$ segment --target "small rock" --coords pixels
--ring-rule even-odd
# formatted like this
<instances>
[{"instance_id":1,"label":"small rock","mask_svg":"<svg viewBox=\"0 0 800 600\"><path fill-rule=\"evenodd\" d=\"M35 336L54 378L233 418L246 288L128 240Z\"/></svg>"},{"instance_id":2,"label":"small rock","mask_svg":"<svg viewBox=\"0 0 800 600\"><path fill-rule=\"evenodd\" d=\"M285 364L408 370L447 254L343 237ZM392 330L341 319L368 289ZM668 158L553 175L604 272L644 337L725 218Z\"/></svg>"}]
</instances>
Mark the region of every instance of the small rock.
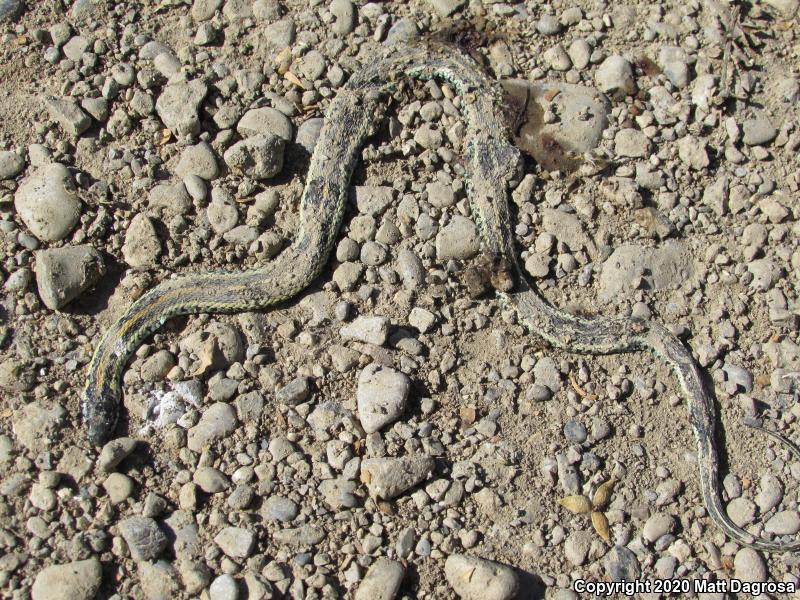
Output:
<instances>
[{"instance_id":1,"label":"small rock","mask_svg":"<svg viewBox=\"0 0 800 600\"><path fill-rule=\"evenodd\" d=\"M571 59L561 44L556 44L556 45L548 49L543 56L544 61L554 70L559 71L568 71L572 66Z\"/></svg>"},{"instance_id":2,"label":"small rock","mask_svg":"<svg viewBox=\"0 0 800 600\"><path fill-rule=\"evenodd\" d=\"M678 88L683 88L688 85L690 76L687 53L681 48L674 46L661 47L657 61L664 74L670 81L674 85Z\"/></svg>"},{"instance_id":3,"label":"small rock","mask_svg":"<svg viewBox=\"0 0 800 600\"><path fill-rule=\"evenodd\" d=\"M389 326L389 319L382 316L360 316L351 323L341 328L340 335L346 339L351 339L380 346L384 344L388 336Z\"/></svg>"},{"instance_id":4,"label":"small rock","mask_svg":"<svg viewBox=\"0 0 800 600\"><path fill-rule=\"evenodd\" d=\"M195 175L207 181L211 181L217 178L219 174L219 168L215 154L211 147L205 141L185 148L182 153L178 164L175 169L175 173L181 178L185 178L190 175Z\"/></svg>"},{"instance_id":5,"label":"small rock","mask_svg":"<svg viewBox=\"0 0 800 600\"><path fill-rule=\"evenodd\" d=\"M293 133L293 128L290 120L282 113L275 108L265 107L263 108L251 109L244 114L237 125L237 130L240 135L245 138L260 135L270 135L279 137L288 142L292 141Z\"/></svg>"},{"instance_id":6,"label":"small rock","mask_svg":"<svg viewBox=\"0 0 800 600\"><path fill-rule=\"evenodd\" d=\"M466 0L427 0L433 9L440 18L445 18L449 17L459 9L464 6Z\"/></svg>"},{"instance_id":7,"label":"small rock","mask_svg":"<svg viewBox=\"0 0 800 600\"><path fill-rule=\"evenodd\" d=\"M759 486L760 490L755 499L755 502L759 509L762 515L779 505L784 495L784 488L782 483L777 477L770 473L766 473L761 477Z\"/></svg>"},{"instance_id":8,"label":"small rock","mask_svg":"<svg viewBox=\"0 0 800 600\"><path fill-rule=\"evenodd\" d=\"M279 496L270 496L264 503L260 512L267 521L276 521L285 523L290 522L299 514L299 506L291 499Z\"/></svg>"},{"instance_id":9,"label":"small rock","mask_svg":"<svg viewBox=\"0 0 800 600\"><path fill-rule=\"evenodd\" d=\"M206 84L199 80L194 80L187 82L181 82L169 84L164 88L156 102L156 110L164 125L169 129L179 135L197 134L200 130L200 126L198 110L208 91Z\"/></svg>"},{"instance_id":10,"label":"small rock","mask_svg":"<svg viewBox=\"0 0 800 600\"><path fill-rule=\"evenodd\" d=\"M682 162L694 170L701 170L707 167L711 163L708 155L706 142L700 138L688 135L681 138L678 142L678 150L679 156Z\"/></svg>"},{"instance_id":11,"label":"small rock","mask_svg":"<svg viewBox=\"0 0 800 600\"><path fill-rule=\"evenodd\" d=\"M92 600L99 590L102 579L102 567L100 561L96 558L47 567L38 573L31 589L31 600Z\"/></svg>"},{"instance_id":12,"label":"small rock","mask_svg":"<svg viewBox=\"0 0 800 600\"><path fill-rule=\"evenodd\" d=\"M224 473L212 467L201 467L194 472L193 480L202 491L211 494L219 493L227 490L230 486L230 481Z\"/></svg>"},{"instance_id":13,"label":"small rock","mask_svg":"<svg viewBox=\"0 0 800 600\"><path fill-rule=\"evenodd\" d=\"M117 505L123 502L133 494L134 488L134 481L129 477L120 473L111 473L102 484L104 489L110 500L112 505Z\"/></svg>"},{"instance_id":14,"label":"small rock","mask_svg":"<svg viewBox=\"0 0 800 600\"><path fill-rule=\"evenodd\" d=\"M138 561L155 559L168 545L168 539L154 519L146 517L129 517L119 523L119 530L127 545L134 560Z\"/></svg>"},{"instance_id":15,"label":"small rock","mask_svg":"<svg viewBox=\"0 0 800 600\"><path fill-rule=\"evenodd\" d=\"M655 513L645 523L642 533L642 537L648 542L653 543L664 535L672 532L675 526L675 520L671 515L664 513Z\"/></svg>"},{"instance_id":16,"label":"small rock","mask_svg":"<svg viewBox=\"0 0 800 600\"><path fill-rule=\"evenodd\" d=\"M166 600L170 598L175 598L178 594L179 587L178 578L178 573L171 563L164 560L160 560L155 563L144 561L138 563L138 576L144 595L147 600Z\"/></svg>"},{"instance_id":17,"label":"small rock","mask_svg":"<svg viewBox=\"0 0 800 600\"><path fill-rule=\"evenodd\" d=\"M209 587L209 600L239 600L240 597L238 585L235 579L230 574L222 574L215 578Z\"/></svg>"},{"instance_id":18,"label":"small rock","mask_svg":"<svg viewBox=\"0 0 800 600\"><path fill-rule=\"evenodd\" d=\"M222 6L224 0L194 0L191 10L191 14L194 20L199 22L208 20L212 18L217 10Z\"/></svg>"},{"instance_id":19,"label":"small rock","mask_svg":"<svg viewBox=\"0 0 800 600\"><path fill-rule=\"evenodd\" d=\"M15 194L15 207L22 221L35 236L43 241L58 241L64 238L73 228L80 218L81 206L71 174L65 166L59 163L51 163L38 168L22 182Z\"/></svg>"},{"instance_id":20,"label":"small rock","mask_svg":"<svg viewBox=\"0 0 800 600\"><path fill-rule=\"evenodd\" d=\"M580 566L584 564L587 558L591 546L592 538L592 533L587 531L577 531L569 535L564 542L564 550L565 556L570 563L575 566Z\"/></svg>"},{"instance_id":21,"label":"small rock","mask_svg":"<svg viewBox=\"0 0 800 600\"><path fill-rule=\"evenodd\" d=\"M297 144L307 151L311 155L313 152L324 122L324 118L311 118L303 122L298 128L295 140Z\"/></svg>"},{"instance_id":22,"label":"small rock","mask_svg":"<svg viewBox=\"0 0 800 600\"><path fill-rule=\"evenodd\" d=\"M406 375L389 367L385 367L376 363L372 363L362 370L358 378L357 397L358 411L361 424L367 434L378 431L386 425L395 421L404 413L410 388L410 381Z\"/></svg>"},{"instance_id":23,"label":"small rock","mask_svg":"<svg viewBox=\"0 0 800 600\"><path fill-rule=\"evenodd\" d=\"M330 7L330 12L334 17L334 21L331 29L336 35L343 36L352 32L355 27L356 21L356 11L353 3L349 0L332 0Z\"/></svg>"},{"instance_id":24,"label":"small rock","mask_svg":"<svg viewBox=\"0 0 800 600\"><path fill-rule=\"evenodd\" d=\"M91 245L82 245L37 251L35 255L36 259L35 271L38 290L43 303L52 310L58 310L96 283L105 272L105 265L102 257Z\"/></svg>"},{"instance_id":25,"label":"small rock","mask_svg":"<svg viewBox=\"0 0 800 600\"><path fill-rule=\"evenodd\" d=\"M162 252L160 239L151 219L143 213L138 213L131 221L125 235L125 241L122 248L123 257L130 266L137 268L153 267L157 265Z\"/></svg>"},{"instance_id":26,"label":"small rock","mask_svg":"<svg viewBox=\"0 0 800 600\"><path fill-rule=\"evenodd\" d=\"M585 426L581 423L574 420L569 420L564 426L563 431L567 442L581 444L588 438L588 432Z\"/></svg>"},{"instance_id":27,"label":"small rock","mask_svg":"<svg viewBox=\"0 0 800 600\"><path fill-rule=\"evenodd\" d=\"M360 498L356 495L357 485L355 481L346 480L342 478L324 480L318 488L326 503L332 510L337 511L344 509L354 508L360 504Z\"/></svg>"},{"instance_id":28,"label":"small rock","mask_svg":"<svg viewBox=\"0 0 800 600\"><path fill-rule=\"evenodd\" d=\"M466 260L477 255L480 249L480 239L477 228L471 219L457 215L437 234L435 244L437 259L442 262L452 259Z\"/></svg>"},{"instance_id":29,"label":"small rock","mask_svg":"<svg viewBox=\"0 0 800 600\"><path fill-rule=\"evenodd\" d=\"M617 582L622 581L632 581L639 578L641 571L640 565L638 560L633 552L627 548L622 546L615 546L605 557L603 562L607 575L611 581Z\"/></svg>"},{"instance_id":30,"label":"small rock","mask_svg":"<svg viewBox=\"0 0 800 600\"><path fill-rule=\"evenodd\" d=\"M605 59L598 68L595 77L596 84L602 92L619 97L633 94L636 90L636 85L631 64L624 57L615 55Z\"/></svg>"},{"instance_id":31,"label":"small rock","mask_svg":"<svg viewBox=\"0 0 800 600\"><path fill-rule=\"evenodd\" d=\"M650 140L640 131L630 128L619 130L615 137L615 144L614 151L618 156L634 158L641 158L649 156L650 150Z\"/></svg>"},{"instance_id":32,"label":"small rock","mask_svg":"<svg viewBox=\"0 0 800 600\"><path fill-rule=\"evenodd\" d=\"M740 527L744 527L750 524L755 520L756 508L755 504L747 498L740 497L734 499L729 502L726 508L728 515L735 524Z\"/></svg>"},{"instance_id":33,"label":"small rock","mask_svg":"<svg viewBox=\"0 0 800 600\"><path fill-rule=\"evenodd\" d=\"M137 445L137 441L128 437L123 437L109 441L102 449L98 458L98 467L105 472L111 472L126 458L131 454Z\"/></svg>"},{"instance_id":34,"label":"small rock","mask_svg":"<svg viewBox=\"0 0 800 600\"><path fill-rule=\"evenodd\" d=\"M24 169L25 165L24 157L16 152L10 151L0 151L0 180L4 180L13 178L19 174Z\"/></svg>"},{"instance_id":35,"label":"small rock","mask_svg":"<svg viewBox=\"0 0 800 600\"><path fill-rule=\"evenodd\" d=\"M734 578L748 582L764 582L768 580L768 575L766 563L760 554L755 550L751 548L742 548L736 554L734 558Z\"/></svg>"},{"instance_id":36,"label":"small rock","mask_svg":"<svg viewBox=\"0 0 800 600\"><path fill-rule=\"evenodd\" d=\"M226 437L235 430L237 423L236 412L232 406L223 402L217 402L206 409L196 425L189 429L187 441L188 448L195 452L200 452L206 445Z\"/></svg>"},{"instance_id":37,"label":"small rock","mask_svg":"<svg viewBox=\"0 0 800 600\"><path fill-rule=\"evenodd\" d=\"M405 572L402 563L381 556L372 564L361 582L354 596L354 600L394 600L400 588Z\"/></svg>"},{"instance_id":38,"label":"small rock","mask_svg":"<svg viewBox=\"0 0 800 600\"><path fill-rule=\"evenodd\" d=\"M755 118L749 119L742 124L743 134L743 142L749 146L766 145L776 138L778 133L771 121L765 114L759 113Z\"/></svg>"},{"instance_id":39,"label":"small rock","mask_svg":"<svg viewBox=\"0 0 800 600\"><path fill-rule=\"evenodd\" d=\"M9 21L17 17L23 11L24 7L22 0L0 0L0 22ZM33 600L39 600L38 598Z\"/></svg>"},{"instance_id":40,"label":"small rock","mask_svg":"<svg viewBox=\"0 0 800 600\"><path fill-rule=\"evenodd\" d=\"M424 455L412 455L399 458L373 458L361 460L361 480L366 483L371 496L377 499L390 500L398 496L427 478L433 470L434 462L431 457Z\"/></svg>"},{"instance_id":41,"label":"small rock","mask_svg":"<svg viewBox=\"0 0 800 600\"><path fill-rule=\"evenodd\" d=\"M238 527L225 527L215 536L214 541L227 556L237 559L243 559L249 557L254 548L256 539L255 535L252 531Z\"/></svg>"},{"instance_id":42,"label":"small rock","mask_svg":"<svg viewBox=\"0 0 800 600\"><path fill-rule=\"evenodd\" d=\"M176 364L175 356L167 350L160 350L146 359L143 363L140 370L140 375L144 381L154 382L163 380Z\"/></svg>"},{"instance_id":43,"label":"small rock","mask_svg":"<svg viewBox=\"0 0 800 600\"><path fill-rule=\"evenodd\" d=\"M91 124L91 119L73 100L51 97L47 97L45 101L47 107L53 119L57 121L68 134L75 137L79 136L89 128Z\"/></svg>"},{"instance_id":44,"label":"small rock","mask_svg":"<svg viewBox=\"0 0 800 600\"><path fill-rule=\"evenodd\" d=\"M310 394L310 387L308 378L301 376L292 380L276 393L276 399L279 403L294 406L306 401Z\"/></svg>"},{"instance_id":45,"label":"small rock","mask_svg":"<svg viewBox=\"0 0 800 600\"><path fill-rule=\"evenodd\" d=\"M518 578L514 570L506 565L462 554L451 554L445 562L445 576L448 582L458 596L464 600L511 600L516 597L520 587Z\"/></svg>"},{"instance_id":46,"label":"small rock","mask_svg":"<svg viewBox=\"0 0 800 600\"><path fill-rule=\"evenodd\" d=\"M640 286L643 281L650 290L674 289L694 277L695 267L691 254L682 242L667 242L659 247L650 248L634 244L620 245L603 264L599 282L599 297L605 301L610 301Z\"/></svg>"},{"instance_id":47,"label":"small rock","mask_svg":"<svg viewBox=\"0 0 800 600\"><path fill-rule=\"evenodd\" d=\"M536 28L539 33L546 36L550 36L558 34L561 29L561 24L559 20L555 15L549 14L543 14L536 23Z\"/></svg>"},{"instance_id":48,"label":"small rock","mask_svg":"<svg viewBox=\"0 0 800 600\"><path fill-rule=\"evenodd\" d=\"M230 147L224 154L223 158L231 170L238 174L247 176L257 179L268 179L278 174L283 169L285 142L283 138L270 134L260 134L243 140Z\"/></svg>"},{"instance_id":49,"label":"small rock","mask_svg":"<svg viewBox=\"0 0 800 600\"><path fill-rule=\"evenodd\" d=\"M775 513L766 523L764 529L769 533L777 535L793 535L800 531L800 516L797 511L791 510L786 510Z\"/></svg>"}]
</instances>

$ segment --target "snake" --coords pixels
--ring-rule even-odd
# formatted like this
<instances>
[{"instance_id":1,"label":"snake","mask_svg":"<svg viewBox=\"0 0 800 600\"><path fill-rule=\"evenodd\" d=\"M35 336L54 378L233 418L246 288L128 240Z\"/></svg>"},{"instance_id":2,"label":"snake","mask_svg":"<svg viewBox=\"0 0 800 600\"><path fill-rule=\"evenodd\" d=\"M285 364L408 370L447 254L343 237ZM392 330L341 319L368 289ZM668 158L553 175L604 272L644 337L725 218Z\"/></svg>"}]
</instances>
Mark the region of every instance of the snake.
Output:
<instances>
[{"instance_id":1,"label":"snake","mask_svg":"<svg viewBox=\"0 0 800 600\"><path fill-rule=\"evenodd\" d=\"M265 309L295 297L318 277L328 261L346 210L349 183L366 141L377 132L377 122L389 96L408 80L435 80L449 85L454 90L465 125L463 152L466 190L470 209L479 230L483 253L506 260L515 278L513 290L494 290L500 301L514 308L525 329L555 347L571 353L594 355L649 351L672 368L685 398L696 445L700 487L707 514L727 536L742 545L771 552L800 550L800 541L770 540L755 536L732 521L723 506L715 432L716 411L714 397L706 390L700 369L684 343L656 320L619 316L583 316L565 312L550 304L523 272L515 247L509 198L510 183L522 164L520 152L511 142L500 87L472 56L449 44L428 42L393 45L383 48L352 73L331 100L311 156L299 208L299 225L292 241L278 255L258 268L181 274L165 280L137 299L102 335L89 364L81 405L90 443L100 446L115 430L122 396L121 376L128 359L143 340L174 316L201 313L233 313ZM769 434L786 443L794 455L800 457L800 449L775 431Z\"/></svg>"}]
</instances>

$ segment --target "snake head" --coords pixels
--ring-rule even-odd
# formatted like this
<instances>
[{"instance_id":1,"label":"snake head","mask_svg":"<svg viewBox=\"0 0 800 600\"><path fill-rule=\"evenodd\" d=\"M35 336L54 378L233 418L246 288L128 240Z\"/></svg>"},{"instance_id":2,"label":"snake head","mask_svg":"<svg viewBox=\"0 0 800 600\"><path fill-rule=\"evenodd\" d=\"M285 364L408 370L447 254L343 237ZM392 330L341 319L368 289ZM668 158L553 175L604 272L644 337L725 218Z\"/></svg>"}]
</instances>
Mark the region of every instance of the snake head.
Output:
<instances>
[{"instance_id":1,"label":"snake head","mask_svg":"<svg viewBox=\"0 0 800 600\"><path fill-rule=\"evenodd\" d=\"M116 425L118 416L118 408L120 399L119 394L102 386L93 385L91 378L84 391L82 402L82 413L87 429L88 441L95 446L100 446L108 440Z\"/></svg>"}]
</instances>

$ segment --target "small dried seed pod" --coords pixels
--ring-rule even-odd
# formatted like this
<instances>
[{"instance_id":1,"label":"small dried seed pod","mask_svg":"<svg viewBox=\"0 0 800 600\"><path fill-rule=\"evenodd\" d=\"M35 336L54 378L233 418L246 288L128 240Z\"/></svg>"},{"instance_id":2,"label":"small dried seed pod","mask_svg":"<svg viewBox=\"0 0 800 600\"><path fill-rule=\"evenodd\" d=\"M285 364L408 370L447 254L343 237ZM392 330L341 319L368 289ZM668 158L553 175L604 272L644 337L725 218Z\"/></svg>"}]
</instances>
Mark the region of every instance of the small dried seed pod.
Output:
<instances>
[{"instance_id":1,"label":"small dried seed pod","mask_svg":"<svg viewBox=\"0 0 800 600\"><path fill-rule=\"evenodd\" d=\"M592 501L592 505L595 510L599 510L605 508L608 504L616 482L613 476L611 478L599 486L595 492Z\"/></svg>"},{"instance_id":2,"label":"small dried seed pod","mask_svg":"<svg viewBox=\"0 0 800 600\"><path fill-rule=\"evenodd\" d=\"M574 514L584 514L590 512L591 508L591 504L586 496L578 495L571 495L560 500L561 505Z\"/></svg>"},{"instance_id":3,"label":"small dried seed pod","mask_svg":"<svg viewBox=\"0 0 800 600\"><path fill-rule=\"evenodd\" d=\"M607 542L610 542L610 532L608 519L606 517L602 512L595 511L591 513L591 518L592 524L595 530L602 539Z\"/></svg>"}]
</instances>

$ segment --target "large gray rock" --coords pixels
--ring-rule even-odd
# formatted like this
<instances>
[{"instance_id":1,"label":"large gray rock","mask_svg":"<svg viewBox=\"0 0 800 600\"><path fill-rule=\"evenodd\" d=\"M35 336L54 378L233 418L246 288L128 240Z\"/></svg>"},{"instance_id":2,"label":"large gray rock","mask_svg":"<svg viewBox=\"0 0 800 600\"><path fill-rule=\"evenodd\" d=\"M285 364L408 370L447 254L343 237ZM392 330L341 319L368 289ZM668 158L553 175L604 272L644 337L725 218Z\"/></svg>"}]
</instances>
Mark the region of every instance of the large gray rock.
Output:
<instances>
[{"instance_id":1,"label":"large gray rock","mask_svg":"<svg viewBox=\"0 0 800 600\"><path fill-rule=\"evenodd\" d=\"M16 410L12 416L12 429L17 440L26 448L32 452L36 453L40 452L48 447L56 435L64 425L66 412L59 404L45 404L41 401L34 401Z\"/></svg>"},{"instance_id":2,"label":"large gray rock","mask_svg":"<svg viewBox=\"0 0 800 600\"><path fill-rule=\"evenodd\" d=\"M679 287L683 282L691 280L695 273L695 262L688 248L684 243L671 241L656 248L650 248L634 244L625 244L616 249L603 264L599 282L599 298L604 301L610 301L634 290L643 282L651 289L656 290L673 289Z\"/></svg>"},{"instance_id":3,"label":"large gray rock","mask_svg":"<svg viewBox=\"0 0 800 600\"><path fill-rule=\"evenodd\" d=\"M39 295L45 305L52 310L58 310L92 286L105 274L105 265L102 257L96 249L89 245L67 247L42 250L35 253L36 262L35 269Z\"/></svg>"},{"instance_id":4,"label":"large gray rock","mask_svg":"<svg viewBox=\"0 0 800 600\"><path fill-rule=\"evenodd\" d=\"M72 176L66 167L59 163L51 163L42 166L25 178L15 194L15 207L22 221L35 236L43 241L57 241L63 239L73 228L80 218L81 205Z\"/></svg>"},{"instance_id":5,"label":"large gray rock","mask_svg":"<svg viewBox=\"0 0 800 600\"><path fill-rule=\"evenodd\" d=\"M607 98L596 90L585 86L568 84L534 83L523 80L508 80L503 82L504 88L519 107L525 110L522 114L523 122L515 136L516 145L528 153L547 170L573 170L578 164L575 156L588 152L597 146L608 123L609 103ZM557 113L559 117L554 123L545 123L543 116L547 110Z\"/></svg>"},{"instance_id":6,"label":"large gray rock","mask_svg":"<svg viewBox=\"0 0 800 600\"><path fill-rule=\"evenodd\" d=\"M179 135L195 134L200 132L198 109L208 91L206 84L199 80L192 81L169 84L163 89L156 103L156 109L159 116L166 127Z\"/></svg>"},{"instance_id":7,"label":"large gray rock","mask_svg":"<svg viewBox=\"0 0 800 600\"><path fill-rule=\"evenodd\" d=\"M445 563L445 576L448 582L458 596L464 600L511 600L516 597L519 590L519 580L515 572L511 567L487 560L462 554L454 554L449 556Z\"/></svg>"},{"instance_id":8,"label":"large gray rock","mask_svg":"<svg viewBox=\"0 0 800 600\"><path fill-rule=\"evenodd\" d=\"M31 590L31 600L92 600L100 588L102 577L102 569L100 561L96 558L46 567L37 575Z\"/></svg>"}]
</instances>

